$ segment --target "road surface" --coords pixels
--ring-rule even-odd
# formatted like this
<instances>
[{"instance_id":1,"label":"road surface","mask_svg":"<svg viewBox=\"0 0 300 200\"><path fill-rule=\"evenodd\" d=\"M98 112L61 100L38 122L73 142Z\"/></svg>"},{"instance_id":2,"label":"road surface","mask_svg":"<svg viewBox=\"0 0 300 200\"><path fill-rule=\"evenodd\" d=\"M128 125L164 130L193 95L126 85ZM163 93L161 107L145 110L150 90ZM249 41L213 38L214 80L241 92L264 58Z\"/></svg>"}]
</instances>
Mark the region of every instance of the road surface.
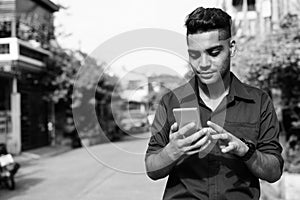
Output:
<instances>
[{"instance_id":1,"label":"road surface","mask_svg":"<svg viewBox=\"0 0 300 200\"><path fill-rule=\"evenodd\" d=\"M17 175L16 180L17 187L15 191L11 191L4 189L0 189L0 200L93 200L155 200L161 199L165 185L166 179L158 181L153 181L148 178L145 173L144 162L144 153L146 149L150 132L146 134L138 134L139 139L126 138L124 141L108 144L103 144L94 146L87 149L83 148L77 149L57 156L39 159L31 162L21 168ZM300 174L291 174L285 173L282 178L282 181L271 185L263 182L262 189L262 200L298 200L300 191ZM280 196L279 192L284 192Z\"/></svg>"},{"instance_id":2,"label":"road surface","mask_svg":"<svg viewBox=\"0 0 300 200\"><path fill-rule=\"evenodd\" d=\"M144 166L144 154L148 140L148 134L139 134L145 139L130 139L112 144L102 144L88 148L88 152L85 148L78 149L53 157L41 159L31 162L21 168L16 179L16 191L11 191L4 189L0 189L0 200L51 200L55 199L62 200L112 200L116 199L129 200L150 200L161 199L166 179L153 182L146 176Z\"/></svg>"}]
</instances>

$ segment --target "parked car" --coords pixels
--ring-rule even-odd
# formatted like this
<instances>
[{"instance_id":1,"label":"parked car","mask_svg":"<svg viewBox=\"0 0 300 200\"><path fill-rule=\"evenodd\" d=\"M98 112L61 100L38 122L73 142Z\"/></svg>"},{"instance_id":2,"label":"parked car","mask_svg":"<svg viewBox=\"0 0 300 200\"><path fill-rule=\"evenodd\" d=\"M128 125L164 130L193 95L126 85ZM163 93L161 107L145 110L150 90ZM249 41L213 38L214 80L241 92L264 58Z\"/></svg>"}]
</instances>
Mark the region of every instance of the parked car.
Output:
<instances>
[{"instance_id":1,"label":"parked car","mask_svg":"<svg viewBox=\"0 0 300 200\"><path fill-rule=\"evenodd\" d=\"M130 110L128 111L123 113L121 121L121 128L127 133L133 133L144 132L149 129L148 128L149 126L146 113L143 113L138 110Z\"/></svg>"}]
</instances>

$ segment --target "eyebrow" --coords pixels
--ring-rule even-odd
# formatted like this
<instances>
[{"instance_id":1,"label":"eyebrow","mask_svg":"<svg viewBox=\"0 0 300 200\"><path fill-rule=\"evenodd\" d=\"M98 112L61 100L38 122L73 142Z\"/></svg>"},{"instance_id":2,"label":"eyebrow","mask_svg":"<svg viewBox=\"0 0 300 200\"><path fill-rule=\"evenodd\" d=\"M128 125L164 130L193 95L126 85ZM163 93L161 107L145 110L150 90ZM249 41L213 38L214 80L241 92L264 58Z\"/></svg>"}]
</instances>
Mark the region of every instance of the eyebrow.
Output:
<instances>
[{"instance_id":1,"label":"eyebrow","mask_svg":"<svg viewBox=\"0 0 300 200\"><path fill-rule=\"evenodd\" d=\"M199 51L191 49L188 49L188 52L191 53L195 53L199 52Z\"/></svg>"},{"instance_id":2,"label":"eyebrow","mask_svg":"<svg viewBox=\"0 0 300 200\"><path fill-rule=\"evenodd\" d=\"M217 45L212 47L211 47L207 49L204 50L206 51L211 51L215 49L223 48L223 45ZM188 49L188 52L194 53L199 51L198 50L190 49Z\"/></svg>"},{"instance_id":3,"label":"eyebrow","mask_svg":"<svg viewBox=\"0 0 300 200\"><path fill-rule=\"evenodd\" d=\"M210 51L215 49L219 49L223 48L223 45L219 45L211 47L207 49L206 50L206 51Z\"/></svg>"}]
</instances>

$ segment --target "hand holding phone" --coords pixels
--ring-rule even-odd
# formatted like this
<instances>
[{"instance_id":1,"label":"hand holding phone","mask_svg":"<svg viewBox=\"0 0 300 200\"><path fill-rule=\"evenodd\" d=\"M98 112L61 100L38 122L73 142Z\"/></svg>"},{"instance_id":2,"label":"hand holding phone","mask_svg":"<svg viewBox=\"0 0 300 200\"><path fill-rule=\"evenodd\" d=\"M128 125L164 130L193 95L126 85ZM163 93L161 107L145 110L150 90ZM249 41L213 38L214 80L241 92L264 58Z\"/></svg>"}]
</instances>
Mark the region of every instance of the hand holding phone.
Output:
<instances>
[{"instance_id":1,"label":"hand holding phone","mask_svg":"<svg viewBox=\"0 0 300 200\"><path fill-rule=\"evenodd\" d=\"M194 107L190 108L175 108L173 109L173 113L177 123L178 123L179 129L186 125L187 124L193 122L195 123L195 129L193 129L189 131L185 134L185 137L187 137L191 135L198 130L202 128L200 118L200 113L198 112L198 108Z\"/></svg>"},{"instance_id":2,"label":"hand holding phone","mask_svg":"<svg viewBox=\"0 0 300 200\"><path fill-rule=\"evenodd\" d=\"M215 133L211 128L203 128L201 124L200 115L198 108L194 107L192 108L177 108L173 109L173 113L177 123L178 127L177 126L175 130L182 129L181 134L183 134L184 142L183 146L179 144L178 140L182 139L181 136L179 138L177 133L174 137L171 133L170 136L170 147L173 147L171 151L172 153L170 157L174 157L177 158L183 155L192 155L198 153L198 157L201 158L205 157L213 148L216 143L216 140L212 140L210 135ZM185 126L190 123L194 121L195 125L192 129L191 126ZM192 135L192 137L188 137Z\"/></svg>"}]
</instances>

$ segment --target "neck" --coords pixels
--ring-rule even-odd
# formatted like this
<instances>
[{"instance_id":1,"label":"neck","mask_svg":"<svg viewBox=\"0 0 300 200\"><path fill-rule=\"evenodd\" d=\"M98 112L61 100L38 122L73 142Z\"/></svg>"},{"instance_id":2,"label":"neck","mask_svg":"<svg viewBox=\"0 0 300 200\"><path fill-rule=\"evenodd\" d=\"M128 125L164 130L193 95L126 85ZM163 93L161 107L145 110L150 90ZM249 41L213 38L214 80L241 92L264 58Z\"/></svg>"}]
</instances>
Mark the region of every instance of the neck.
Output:
<instances>
[{"instance_id":1,"label":"neck","mask_svg":"<svg viewBox=\"0 0 300 200\"><path fill-rule=\"evenodd\" d=\"M216 99L228 93L229 89L230 81L231 80L230 76L230 72L228 71L221 80L213 84L207 85L200 82L199 84L199 88L200 94L206 94L204 95L211 99Z\"/></svg>"}]
</instances>

